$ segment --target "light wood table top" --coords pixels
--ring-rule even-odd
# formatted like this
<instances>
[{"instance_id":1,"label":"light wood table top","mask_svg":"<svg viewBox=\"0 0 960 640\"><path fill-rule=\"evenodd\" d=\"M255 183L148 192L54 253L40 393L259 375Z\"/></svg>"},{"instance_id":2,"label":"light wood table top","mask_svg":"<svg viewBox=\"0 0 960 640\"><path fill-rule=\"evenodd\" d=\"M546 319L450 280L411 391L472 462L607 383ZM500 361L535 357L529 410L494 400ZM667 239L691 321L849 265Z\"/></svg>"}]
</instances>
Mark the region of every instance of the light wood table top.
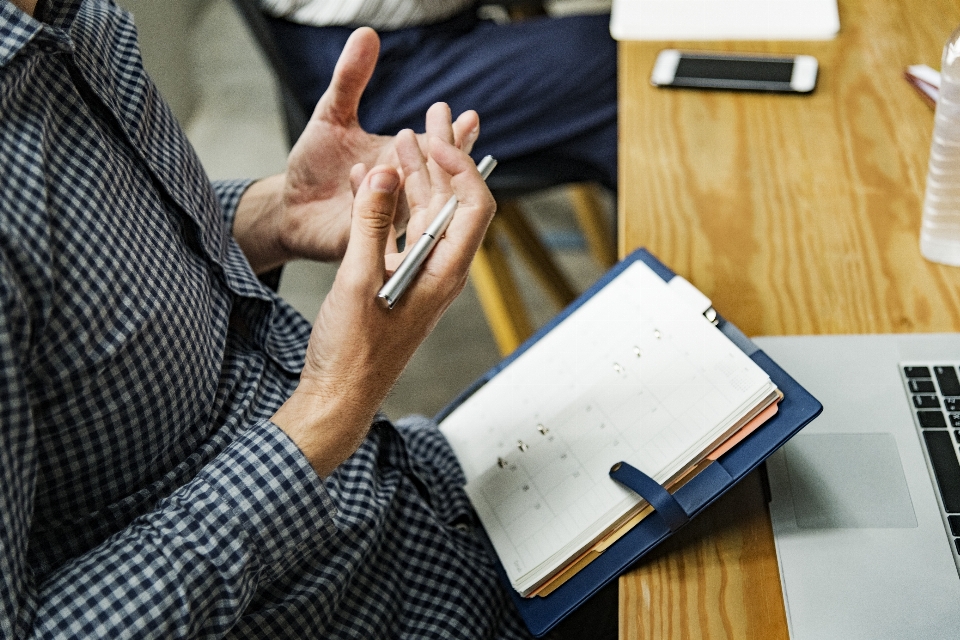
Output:
<instances>
[{"instance_id":1,"label":"light wood table top","mask_svg":"<svg viewBox=\"0 0 960 640\"><path fill-rule=\"evenodd\" d=\"M620 133L619 251L622 255L642 245L711 298L718 311L750 336L765 335L960 331L960 269L927 263L918 252L919 231L933 114L901 76L906 65L923 63L939 69L942 46L960 18L960 5L951 0L840 0L841 33L828 42L655 43L622 42L619 49ZM754 474L620 579L620 628L623 639L788 638L770 521L759 475ZM808 96L655 89L648 82L657 51L668 48L812 54L821 61L818 89Z\"/></svg>"}]
</instances>

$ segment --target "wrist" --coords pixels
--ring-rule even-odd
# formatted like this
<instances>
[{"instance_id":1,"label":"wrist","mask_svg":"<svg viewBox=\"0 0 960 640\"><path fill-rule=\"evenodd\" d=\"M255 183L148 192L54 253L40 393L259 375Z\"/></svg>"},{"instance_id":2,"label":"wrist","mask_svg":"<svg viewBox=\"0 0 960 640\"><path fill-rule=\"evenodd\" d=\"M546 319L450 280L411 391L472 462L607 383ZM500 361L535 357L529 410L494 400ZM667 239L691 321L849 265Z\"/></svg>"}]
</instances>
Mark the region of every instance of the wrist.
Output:
<instances>
[{"instance_id":1,"label":"wrist","mask_svg":"<svg viewBox=\"0 0 960 640\"><path fill-rule=\"evenodd\" d=\"M358 411L356 403L342 397L333 398L314 389L308 384L302 383L272 417L271 421L281 429L296 445L319 476L325 477L357 450L368 432L375 412L368 415L363 411Z\"/></svg>"},{"instance_id":2,"label":"wrist","mask_svg":"<svg viewBox=\"0 0 960 640\"><path fill-rule=\"evenodd\" d=\"M264 273L282 265L294 257L283 243L281 226L283 222L285 174L279 174L253 182L246 190L238 203L232 233L255 273Z\"/></svg>"}]
</instances>

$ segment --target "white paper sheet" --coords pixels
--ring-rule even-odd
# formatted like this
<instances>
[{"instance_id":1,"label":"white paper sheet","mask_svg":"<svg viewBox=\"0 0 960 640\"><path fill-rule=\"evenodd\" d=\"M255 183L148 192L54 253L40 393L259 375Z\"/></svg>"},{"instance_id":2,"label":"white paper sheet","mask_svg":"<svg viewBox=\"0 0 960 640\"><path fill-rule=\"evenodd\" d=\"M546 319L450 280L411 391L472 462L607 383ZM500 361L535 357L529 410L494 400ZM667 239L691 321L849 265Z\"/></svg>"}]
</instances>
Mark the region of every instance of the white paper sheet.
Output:
<instances>
[{"instance_id":1,"label":"white paper sheet","mask_svg":"<svg viewBox=\"0 0 960 640\"><path fill-rule=\"evenodd\" d=\"M648 267L638 260L466 401L440 424L466 473L468 494L512 582L521 593L558 567L583 545L592 541L640 501L639 497L610 480L607 472L614 463L625 459L661 483L673 476L771 392L774 386L763 371Z\"/></svg>"}]
</instances>

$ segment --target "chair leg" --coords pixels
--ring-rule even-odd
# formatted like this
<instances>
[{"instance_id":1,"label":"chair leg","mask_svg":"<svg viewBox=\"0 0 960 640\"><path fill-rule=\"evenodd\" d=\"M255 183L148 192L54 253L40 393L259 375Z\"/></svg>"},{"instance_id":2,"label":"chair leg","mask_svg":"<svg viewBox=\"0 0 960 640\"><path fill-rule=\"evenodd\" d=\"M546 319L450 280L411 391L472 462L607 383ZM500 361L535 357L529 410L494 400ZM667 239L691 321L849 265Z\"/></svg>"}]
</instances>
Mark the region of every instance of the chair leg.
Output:
<instances>
[{"instance_id":1,"label":"chair leg","mask_svg":"<svg viewBox=\"0 0 960 640\"><path fill-rule=\"evenodd\" d=\"M568 194L570 198L580 226L588 245L589 249L595 260L605 268L613 267L617 260L617 254L611 233L605 220L604 211L596 185L588 183L571 184L568 189Z\"/></svg>"},{"instance_id":2,"label":"chair leg","mask_svg":"<svg viewBox=\"0 0 960 640\"><path fill-rule=\"evenodd\" d=\"M524 216L517 200L508 199L498 202L498 210L471 267L471 275L478 298L501 354L507 355L533 333L533 327L506 256L500 244L503 234L507 236L532 273L554 302L562 309L576 298L576 291L551 254L543 245L537 233ZM602 205L593 185L579 184L570 186L570 194L580 224L592 253L601 264L608 267L616 263L616 253L605 223Z\"/></svg>"},{"instance_id":3,"label":"chair leg","mask_svg":"<svg viewBox=\"0 0 960 640\"><path fill-rule=\"evenodd\" d=\"M503 228L516 246L519 254L525 259L528 267L558 306L564 307L576 298L576 292L549 252L543 245L535 231L525 219L518 203L512 199L498 203L498 211L495 217L503 224Z\"/></svg>"},{"instance_id":4,"label":"chair leg","mask_svg":"<svg viewBox=\"0 0 960 640\"><path fill-rule=\"evenodd\" d=\"M500 352L504 356L512 352L533 333L533 327L504 253L498 243L499 223L491 225L473 261L471 268L471 277L480 303Z\"/></svg>"}]
</instances>

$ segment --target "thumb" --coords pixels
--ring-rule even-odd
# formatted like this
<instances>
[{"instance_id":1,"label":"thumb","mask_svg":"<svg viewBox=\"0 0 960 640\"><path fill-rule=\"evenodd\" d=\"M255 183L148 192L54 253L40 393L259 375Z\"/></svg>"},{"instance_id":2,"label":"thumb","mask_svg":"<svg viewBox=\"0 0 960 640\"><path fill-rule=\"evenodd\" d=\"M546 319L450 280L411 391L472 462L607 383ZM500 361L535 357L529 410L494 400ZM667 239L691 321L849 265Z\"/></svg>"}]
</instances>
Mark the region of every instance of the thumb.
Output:
<instances>
[{"instance_id":1,"label":"thumb","mask_svg":"<svg viewBox=\"0 0 960 640\"><path fill-rule=\"evenodd\" d=\"M368 172L360 184L353 202L351 229L347 248L340 270L356 275L368 274L376 283L364 283L379 288L383 284L385 248L392 229L399 195L400 177L395 168L385 165L380 165Z\"/></svg>"},{"instance_id":2,"label":"thumb","mask_svg":"<svg viewBox=\"0 0 960 640\"><path fill-rule=\"evenodd\" d=\"M359 104L363 92L373 73L379 54L379 39L375 31L367 27L361 27L353 32L348 39L335 67L330 84L320 99L313 114L314 119L326 120L346 125L356 121Z\"/></svg>"}]
</instances>

